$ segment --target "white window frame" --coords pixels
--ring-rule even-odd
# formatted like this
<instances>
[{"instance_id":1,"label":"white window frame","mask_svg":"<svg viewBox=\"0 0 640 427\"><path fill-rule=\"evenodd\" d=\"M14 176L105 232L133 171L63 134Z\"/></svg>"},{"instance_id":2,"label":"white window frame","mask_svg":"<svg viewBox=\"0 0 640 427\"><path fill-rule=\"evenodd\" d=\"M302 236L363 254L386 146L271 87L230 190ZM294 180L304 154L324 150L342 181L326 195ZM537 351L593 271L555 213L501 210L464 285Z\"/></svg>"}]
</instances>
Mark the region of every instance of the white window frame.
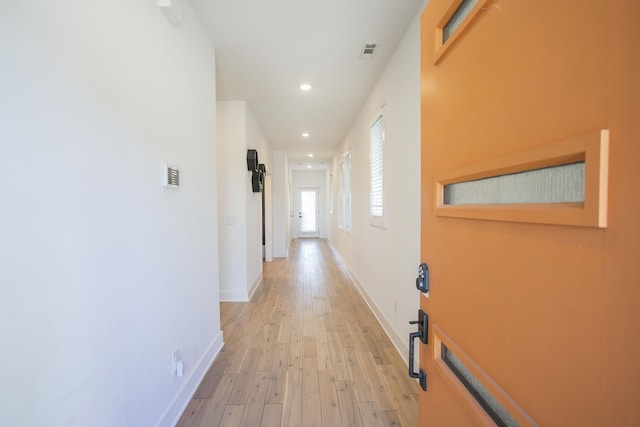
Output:
<instances>
[{"instance_id":1,"label":"white window frame","mask_svg":"<svg viewBox=\"0 0 640 427\"><path fill-rule=\"evenodd\" d=\"M351 153L347 152L340 160L338 164L338 222L339 228L348 233L351 232L352 207L351 192Z\"/></svg>"},{"instance_id":2,"label":"white window frame","mask_svg":"<svg viewBox=\"0 0 640 427\"><path fill-rule=\"evenodd\" d=\"M384 157L386 137L386 129L385 125L386 117L385 107L383 105L376 113L369 125L369 167L370 177L369 181L370 185L369 198L369 221L372 226L386 228L386 182L385 178Z\"/></svg>"}]
</instances>

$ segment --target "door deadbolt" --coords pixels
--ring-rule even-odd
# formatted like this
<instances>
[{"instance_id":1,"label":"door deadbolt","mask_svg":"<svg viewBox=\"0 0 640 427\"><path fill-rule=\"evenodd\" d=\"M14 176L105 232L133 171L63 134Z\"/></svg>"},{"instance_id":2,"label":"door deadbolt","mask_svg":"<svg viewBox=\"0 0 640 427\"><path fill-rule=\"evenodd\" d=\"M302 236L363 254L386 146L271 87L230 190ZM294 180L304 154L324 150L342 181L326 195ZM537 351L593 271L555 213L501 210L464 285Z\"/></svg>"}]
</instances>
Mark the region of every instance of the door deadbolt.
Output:
<instances>
[{"instance_id":1,"label":"door deadbolt","mask_svg":"<svg viewBox=\"0 0 640 427\"><path fill-rule=\"evenodd\" d=\"M429 290L429 269L427 263L422 263L419 267L418 272L418 276L416 280L416 288L423 293L427 293Z\"/></svg>"}]
</instances>

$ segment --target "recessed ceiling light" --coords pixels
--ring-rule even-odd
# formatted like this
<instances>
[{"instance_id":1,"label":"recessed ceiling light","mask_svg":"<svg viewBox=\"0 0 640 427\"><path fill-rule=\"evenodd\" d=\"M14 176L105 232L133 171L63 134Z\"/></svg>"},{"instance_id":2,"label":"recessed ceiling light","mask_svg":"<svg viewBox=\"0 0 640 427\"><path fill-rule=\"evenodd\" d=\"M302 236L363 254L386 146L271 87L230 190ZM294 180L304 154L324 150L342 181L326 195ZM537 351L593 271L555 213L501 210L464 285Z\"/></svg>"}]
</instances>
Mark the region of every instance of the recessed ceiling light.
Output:
<instances>
[{"instance_id":1,"label":"recessed ceiling light","mask_svg":"<svg viewBox=\"0 0 640 427\"><path fill-rule=\"evenodd\" d=\"M307 168L310 169L312 167L309 163L309 165L307 165Z\"/></svg>"},{"instance_id":2,"label":"recessed ceiling light","mask_svg":"<svg viewBox=\"0 0 640 427\"><path fill-rule=\"evenodd\" d=\"M309 159L310 158L314 157L314 154L310 153L308 155Z\"/></svg>"},{"instance_id":3,"label":"recessed ceiling light","mask_svg":"<svg viewBox=\"0 0 640 427\"><path fill-rule=\"evenodd\" d=\"M307 132L305 132L301 134L303 138L307 138L311 135Z\"/></svg>"},{"instance_id":4,"label":"recessed ceiling light","mask_svg":"<svg viewBox=\"0 0 640 427\"><path fill-rule=\"evenodd\" d=\"M308 83L303 83L299 86L302 91L309 91L311 89L311 85Z\"/></svg>"}]
</instances>

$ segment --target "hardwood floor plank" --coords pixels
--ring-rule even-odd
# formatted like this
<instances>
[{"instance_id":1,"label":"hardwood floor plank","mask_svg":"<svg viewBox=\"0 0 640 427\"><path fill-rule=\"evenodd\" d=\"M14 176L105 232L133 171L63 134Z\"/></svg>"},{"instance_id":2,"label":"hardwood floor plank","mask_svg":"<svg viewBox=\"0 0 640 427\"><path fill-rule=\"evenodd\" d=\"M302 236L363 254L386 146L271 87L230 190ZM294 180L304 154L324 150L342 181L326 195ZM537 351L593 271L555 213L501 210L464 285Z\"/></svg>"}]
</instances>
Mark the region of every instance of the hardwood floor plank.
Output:
<instances>
[{"instance_id":1,"label":"hardwood floor plank","mask_svg":"<svg viewBox=\"0 0 640 427\"><path fill-rule=\"evenodd\" d=\"M385 350L386 347L392 347L391 341L385 336L381 338L382 328L376 325L368 325L364 326L360 325L360 330L362 331L363 337L367 344L368 349L372 354L377 365L381 365L390 363Z\"/></svg>"},{"instance_id":2,"label":"hardwood floor plank","mask_svg":"<svg viewBox=\"0 0 640 427\"><path fill-rule=\"evenodd\" d=\"M200 421L200 426L218 425L220 423L230 396L238 375L236 374L225 374L211 399L207 399L207 403L203 407L203 415Z\"/></svg>"},{"instance_id":3,"label":"hardwood floor plank","mask_svg":"<svg viewBox=\"0 0 640 427\"><path fill-rule=\"evenodd\" d=\"M377 406L380 411L393 411L397 410L397 407L390 392L389 391L386 384L378 370L378 366L371 352L356 352L361 366L367 378L373 392Z\"/></svg>"},{"instance_id":4,"label":"hardwood floor plank","mask_svg":"<svg viewBox=\"0 0 640 427\"><path fill-rule=\"evenodd\" d=\"M314 358L314 360L317 356L316 349L316 344L315 340L313 336L309 337L303 337L303 358L307 359Z\"/></svg>"},{"instance_id":5,"label":"hardwood floor plank","mask_svg":"<svg viewBox=\"0 0 640 427\"><path fill-rule=\"evenodd\" d=\"M283 406L282 425L284 427L298 427L302 426L302 371L287 371L286 376L286 382L284 402Z\"/></svg>"},{"instance_id":6,"label":"hardwood floor plank","mask_svg":"<svg viewBox=\"0 0 640 427\"><path fill-rule=\"evenodd\" d=\"M269 383L270 376L270 372L256 372L252 384L240 425L247 427L254 427L260 424L264 408L267 391L267 387Z\"/></svg>"},{"instance_id":7,"label":"hardwood floor plank","mask_svg":"<svg viewBox=\"0 0 640 427\"><path fill-rule=\"evenodd\" d=\"M350 376L346 362L340 345L340 341L337 332L328 332L328 346L329 352L331 359L331 365L336 376L336 380L351 380Z\"/></svg>"},{"instance_id":8,"label":"hardwood floor plank","mask_svg":"<svg viewBox=\"0 0 640 427\"><path fill-rule=\"evenodd\" d=\"M390 393L398 409L398 416L402 421L402 425L409 426L415 425L418 415L418 384L414 382L407 384L404 383L404 378L400 378L394 367L390 365L377 366L381 372ZM413 393L406 389L414 389Z\"/></svg>"},{"instance_id":9,"label":"hardwood floor plank","mask_svg":"<svg viewBox=\"0 0 640 427\"><path fill-rule=\"evenodd\" d=\"M316 342L317 367L318 371L332 370L333 366L328 342Z\"/></svg>"},{"instance_id":10,"label":"hardwood floor plank","mask_svg":"<svg viewBox=\"0 0 640 427\"><path fill-rule=\"evenodd\" d=\"M324 320L324 316L319 317L314 317L314 335L316 342L321 343L327 343L327 335Z\"/></svg>"},{"instance_id":11,"label":"hardwood floor plank","mask_svg":"<svg viewBox=\"0 0 640 427\"><path fill-rule=\"evenodd\" d=\"M238 374L241 370L242 364L249 350L249 346L245 345L240 345L238 346L234 346L234 357L230 361L229 365L226 370L227 373Z\"/></svg>"},{"instance_id":12,"label":"hardwood floor plank","mask_svg":"<svg viewBox=\"0 0 640 427\"><path fill-rule=\"evenodd\" d=\"M203 415L203 406L207 404L209 400L201 399L192 399L187 406L181 417L179 421L176 425L176 427L196 427L201 425L201 419Z\"/></svg>"},{"instance_id":13,"label":"hardwood floor plank","mask_svg":"<svg viewBox=\"0 0 640 427\"><path fill-rule=\"evenodd\" d=\"M303 394L302 411L302 419L305 427L322 427L322 415L321 410L320 397L319 393L317 394Z\"/></svg>"},{"instance_id":14,"label":"hardwood floor plank","mask_svg":"<svg viewBox=\"0 0 640 427\"><path fill-rule=\"evenodd\" d=\"M352 381L336 381L336 385L337 393L340 404L340 408L343 425L350 427L364 427L361 415L357 404L357 400L353 386Z\"/></svg>"},{"instance_id":15,"label":"hardwood floor plank","mask_svg":"<svg viewBox=\"0 0 640 427\"><path fill-rule=\"evenodd\" d=\"M392 395L396 396L405 394L413 396L417 398L419 386L416 380L412 379L406 375L406 366L401 362L397 365L393 364L389 365L379 365L378 368L380 371L388 386L393 387Z\"/></svg>"},{"instance_id":16,"label":"hardwood floor plank","mask_svg":"<svg viewBox=\"0 0 640 427\"><path fill-rule=\"evenodd\" d=\"M419 388L417 380L413 379L406 375L407 366L404 361L394 349L385 349L391 363L385 371L384 375L385 379L390 378L394 379L407 393L417 395ZM381 369L385 368L385 364L379 367Z\"/></svg>"},{"instance_id":17,"label":"hardwood floor plank","mask_svg":"<svg viewBox=\"0 0 640 427\"><path fill-rule=\"evenodd\" d=\"M349 369L350 376L353 382L358 402L375 400L373 392L361 366L355 348L345 347L343 349L343 353Z\"/></svg>"},{"instance_id":18,"label":"hardwood floor plank","mask_svg":"<svg viewBox=\"0 0 640 427\"><path fill-rule=\"evenodd\" d=\"M315 357L311 358L303 358L303 394L318 394L319 392L318 378L317 361Z\"/></svg>"},{"instance_id":19,"label":"hardwood floor plank","mask_svg":"<svg viewBox=\"0 0 640 427\"><path fill-rule=\"evenodd\" d=\"M276 344L276 349L270 372L270 377L267 392L266 403L272 404L277 403L283 403L284 399L286 372L288 368L289 350L289 346L285 343Z\"/></svg>"},{"instance_id":20,"label":"hardwood floor plank","mask_svg":"<svg viewBox=\"0 0 640 427\"><path fill-rule=\"evenodd\" d=\"M322 418L323 425L339 427L343 425L340 410L340 406L336 388L336 383L335 376L332 371L328 370L318 372L319 387Z\"/></svg>"},{"instance_id":21,"label":"hardwood floor plank","mask_svg":"<svg viewBox=\"0 0 640 427\"><path fill-rule=\"evenodd\" d=\"M313 312L311 311L304 311L303 320L303 336L306 337L315 337L314 332L315 332L313 318Z\"/></svg>"},{"instance_id":22,"label":"hardwood floor plank","mask_svg":"<svg viewBox=\"0 0 640 427\"><path fill-rule=\"evenodd\" d=\"M293 326L293 316L289 314L282 317L280 325L278 332L277 341L279 343L286 343L290 342L292 326Z\"/></svg>"},{"instance_id":23,"label":"hardwood floor plank","mask_svg":"<svg viewBox=\"0 0 640 427\"><path fill-rule=\"evenodd\" d=\"M245 405L227 405L220 423L220 427L239 427L245 409Z\"/></svg>"},{"instance_id":24,"label":"hardwood floor plank","mask_svg":"<svg viewBox=\"0 0 640 427\"><path fill-rule=\"evenodd\" d=\"M265 345L262 349L260 357L256 366L256 371L269 371L273 364L274 358L276 354L276 348L277 344L275 340L268 345Z\"/></svg>"},{"instance_id":25,"label":"hardwood floor plank","mask_svg":"<svg viewBox=\"0 0 640 427\"><path fill-rule=\"evenodd\" d=\"M303 366L303 346L301 341L297 343L291 343L289 347L288 370L302 370Z\"/></svg>"},{"instance_id":26,"label":"hardwood floor plank","mask_svg":"<svg viewBox=\"0 0 640 427\"><path fill-rule=\"evenodd\" d=\"M223 356L215 360L204 377L193 396L194 399L206 399L211 398L227 368L227 364Z\"/></svg>"},{"instance_id":27,"label":"hardwood floor plank","mask_svg":"<svg viewBox=\"0 0 640 427\"><path fill-rule=\"evenodd\" d=\"M264 407L262 418L260 425L260 427L280 427L281 425L283 409L283 404L266 404Z\"/></svg>"},{"instance_id":28,"label":"hardwood floor plank","mask_svg":"<svg viewBox=\"0 0 640 427\"><path fill-rule=\"evenodd\" d=\"M380 426L384 426L382 415L378 409L374 401L364 401L366 402L359 401L358 405L363 421L364 425L368 427Z\"/></svg>"},{"instance_id":29,"label":"hardwood floor plank","mask_svg":"<svg viewBox=\"0 0 640 427\"><path fill-rule=\"evenodd\" d=\"M355 345L357 351L371 351L368 344L364 337L364 334L360 327L357 322L351 322L347 325L350 330L350 334L353 342Z\"/></svg>"},{"instance_id":30,"label":"hardwood floor plank","mask_svg":"<svg viewBox=\"0 0 640 427\"><path fill-rule=\"evenodd\" d=\"M238 404L242 405L246 403L250 391L250 387L256 371L256 366L261 354L262 350L258 348L249 348L241 367L241 371L238 375L238 378L235 385L229 400L229 404Z\"/></svg>"},{"instance_id":31,"label":"hardwood floor plank","mask_svg":"<svg viewBox=\"0 0 640 427\"><path fill-rule=\"evenodd\" d=\"M302 328L302 323L301 316L294 313L292 326L291 327L290 340L288 341L292 344L302 343L303 339Z\"/></svg>"},{"instance_id":32,"label":"hardwood floor plank","mask_svg":"<svg viewBox=\"0 0 640 427\"><path fill-rule=\"evenodd\" d=\"M398 411L382 411L381 414L383 422L383 425L387 427L402 427L403 425L398 415ZM406 426L409 427L411 426Z\"/></svg>"}]
</instances>

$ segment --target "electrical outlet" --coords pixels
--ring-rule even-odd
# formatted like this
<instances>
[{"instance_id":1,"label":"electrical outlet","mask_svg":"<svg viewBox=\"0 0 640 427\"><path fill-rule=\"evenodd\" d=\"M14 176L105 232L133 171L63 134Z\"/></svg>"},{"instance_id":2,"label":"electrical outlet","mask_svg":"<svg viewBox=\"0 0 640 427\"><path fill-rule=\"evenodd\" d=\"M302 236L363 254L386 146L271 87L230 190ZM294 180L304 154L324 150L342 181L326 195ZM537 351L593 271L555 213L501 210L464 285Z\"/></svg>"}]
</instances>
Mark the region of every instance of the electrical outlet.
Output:
<instances>
[{"instance_id":1,"label":"electrical outlet","mask_svg":"<svg viewBox=\"0 0 640 427\"><path fill-rule=\"evenodd\" d=\"M177 374L182 372L182 366L183 362L181 358L179 349L172 354L172 372L174 376L182 376Z\"/></svg>"}]
</instances>

